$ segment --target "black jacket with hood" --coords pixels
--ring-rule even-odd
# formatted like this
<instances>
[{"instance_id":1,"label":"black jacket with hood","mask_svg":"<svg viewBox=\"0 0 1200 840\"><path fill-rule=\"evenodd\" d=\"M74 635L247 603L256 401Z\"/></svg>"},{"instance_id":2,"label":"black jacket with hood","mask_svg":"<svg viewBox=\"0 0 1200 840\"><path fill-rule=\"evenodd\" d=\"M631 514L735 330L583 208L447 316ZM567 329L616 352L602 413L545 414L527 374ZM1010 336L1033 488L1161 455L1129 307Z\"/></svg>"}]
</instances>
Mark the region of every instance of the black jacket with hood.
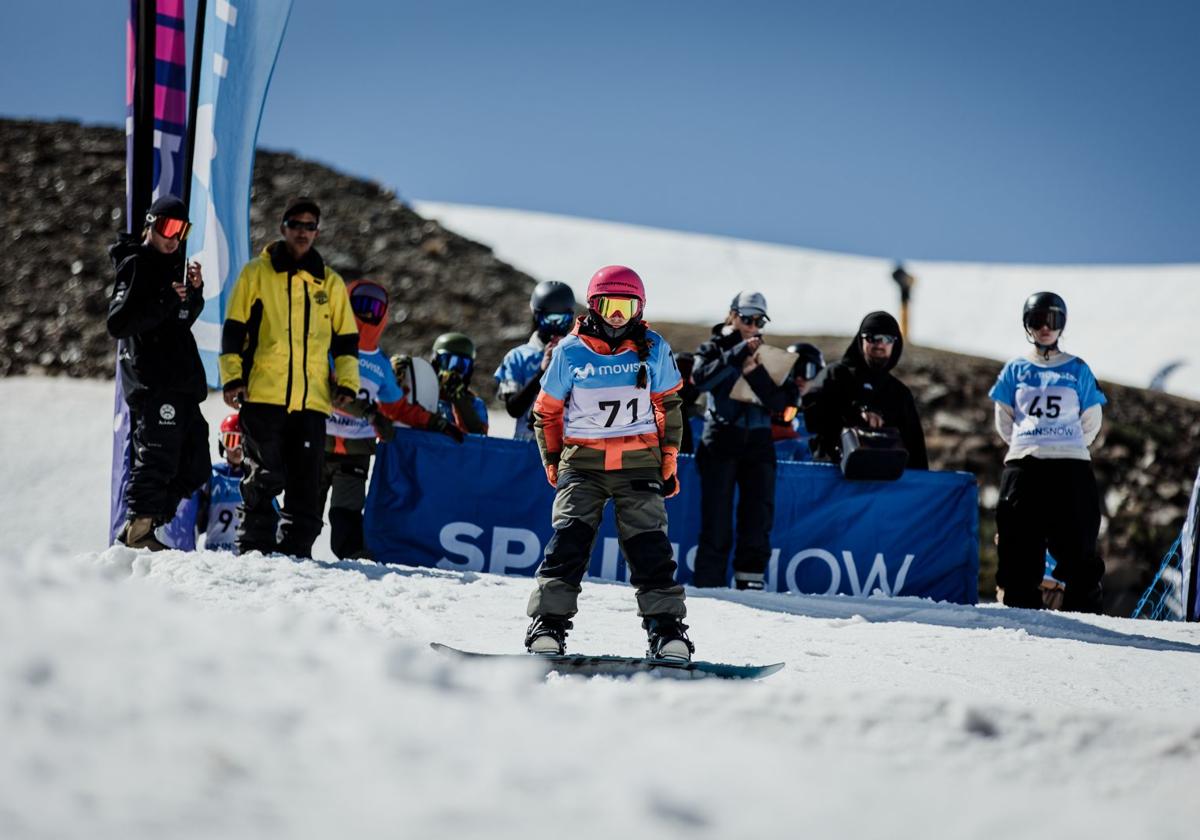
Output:
<instances>
[{"instance_id":1,"label":"black jacket with hood","mask_svg":"<svg viewBox=\"0 0 1200 840\"><path fill-rule=\"evenodd\" d=\"M207 397L206 375L191 328L204 306L203 290L189 285L185 302L181 301L171 284L184 278L184 255L181 249L173 254L164 254L138 240L123 237L108 250L117 274L107 320L108 333L118 340L118 356L125 398L133 406L151 392L165 392L184 395L199 403Z\"/></svg>"},{"instance_id":2,"label":"black jacket with hood","mask_svg":"<svg viewBox=\"0 0 1200 840\"><path fill-rule=\"evenodd\" d=\"M876 311L866 316L841 359L825 368L813 382L802 400L806 426L813 434L813 449L819 459L840 461L840 438L842 430L849 427L867 428L861 414L865 409L883 416L884 425L897 428L909 455L908 468L928 469L928 459L924 436L914 399L909 389L889 372L899 363L903 348L899 325L889 313ZM869 365L862 352L860 336L864 333L897 335L891 356L883 367Z\"/></svg>"}]
</instances>

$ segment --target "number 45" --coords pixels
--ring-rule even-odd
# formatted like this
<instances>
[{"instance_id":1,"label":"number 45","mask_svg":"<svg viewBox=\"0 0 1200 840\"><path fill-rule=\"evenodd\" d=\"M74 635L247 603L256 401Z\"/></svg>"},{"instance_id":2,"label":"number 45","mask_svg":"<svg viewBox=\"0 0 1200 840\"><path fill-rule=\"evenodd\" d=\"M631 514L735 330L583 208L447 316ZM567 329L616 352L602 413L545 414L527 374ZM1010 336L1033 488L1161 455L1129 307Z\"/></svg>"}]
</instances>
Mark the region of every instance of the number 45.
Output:
<instances>
[{"instance_id":1,"label":"number 45","mask_svg":"<svg viewBox=\"0 0 1200 840\"><path fill-rule=\"evenodd\" d=\"M1039 400L1041 400L1041 395L1034 397L1028 412L1030 416L1039 417L1045 416L1051 419L1058 418L1061 412L1060 401L1061 403L1062 396L1050 395L1045 397L1045 409L1039 407Z\"/></svg>"}]
</instances>

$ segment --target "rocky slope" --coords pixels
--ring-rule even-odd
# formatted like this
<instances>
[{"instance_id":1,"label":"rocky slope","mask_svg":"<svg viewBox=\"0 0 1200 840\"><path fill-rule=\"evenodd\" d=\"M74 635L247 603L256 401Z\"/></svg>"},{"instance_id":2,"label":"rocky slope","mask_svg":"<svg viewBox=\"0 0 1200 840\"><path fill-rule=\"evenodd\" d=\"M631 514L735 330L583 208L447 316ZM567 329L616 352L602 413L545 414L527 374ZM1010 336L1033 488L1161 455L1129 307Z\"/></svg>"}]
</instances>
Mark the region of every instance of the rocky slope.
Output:
<instances>
[{"instance_id":1,"label":"rocky slope","mask_svg":"<svg viewBox=\"0 0 1200 840\"><path fill-rule=\"evenodd\" d=\"M0 375L44 373L86 377L111 377L115 350L104 326L111 271L104 248L124 226L124 135L111 128L0 119L0 253L0 287L7 305L0 312ZM276 237L278 215L288 198L303 193L317 197L324 209L321 252L348 280L367 276L386 285L394 295L393 322L383 340L390 350L422 353L439 333L457 328L473 335L479 346L479 369L490 374L505 350L528 335L528 296L535 279L496 259L490 249L423 219L384 188L283 153L261 152L257 155L251 209L252 239L257 249ZM1181 526L1196 465L1200 423L1198 403L1104 382L1109 400L1104 431L1094 450L1105 515L1100 547L1108 563L1108 611L1128 615ZM910 346L897 372L913 389L924 419L933 467L970 471L980 477L982 596L992 594L995 556L991 541L1003 446L992 430L991 406L985 395L1001 366L1000 362ZM705 327L657 323L676 349L692 349L709 333ZM842 354L846 339L812 338L832 359ZM479 390L490 398L493 384L487 375L479 377ZM776 336L771 340L783 347L797 336Z\"/></svg>"},{"instance_id":2,"label":"rocky slope","mask_svg":"<svg viewBox=\"0 0 1200 840\"><path fill-rule=\"evenodd\" d=\"M125 226L125 137L119 130L66 123L0 120L0 224L6 247L0 249L0 287L7 305L0 312L0 375L40 372L88 377L112 376L115 345L106 333L104 321L112 273L105 249ZM323 206L322 229L318 250L348 281L366 276L387 285L396 302L383 344L396 352L425 353L438 333L463 329L477 339L480 367L490 373L516 338L527 336L528 299L535 280L494 257L490 248L444 230L437 222L423 219L379 185L356 179L288 154L260 151L256 158L251 207L251 239L255 253L278 236L279 215L290 197L310 194ZM485 392L491 393L490 377L479 377Z\"/></svg>"}]
</instances>

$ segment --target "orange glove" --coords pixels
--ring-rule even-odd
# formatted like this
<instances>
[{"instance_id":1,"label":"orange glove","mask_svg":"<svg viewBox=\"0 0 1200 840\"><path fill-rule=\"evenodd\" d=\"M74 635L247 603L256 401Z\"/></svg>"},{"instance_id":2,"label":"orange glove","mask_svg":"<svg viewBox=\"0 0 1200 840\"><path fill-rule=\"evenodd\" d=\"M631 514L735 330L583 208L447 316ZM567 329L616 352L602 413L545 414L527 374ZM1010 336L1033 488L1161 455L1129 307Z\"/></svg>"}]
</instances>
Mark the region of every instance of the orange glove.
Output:
<instances>
[{"instance_id":1,"label":"orange glove","mask_svg":"<svg viewBox=\"0 0 1200 840\"><path fill-rule=\"evenodd\" d=\"M558 464L547 464L545 467L546 475L549 483L552 487L557 488L558 478Z\"/></svg>"},{"instance_id":2,"label":"orange glove","mask_svg":"<svg viewBox=\"0 0 1200 840\"><path fill-rule=\"evenodd\" d=\"M661 468L661 474L664 484L664 497L671 498L679 494L680 488L677 476L677 452L673 450L663 450Z\"/></svg>"}]
</instances>

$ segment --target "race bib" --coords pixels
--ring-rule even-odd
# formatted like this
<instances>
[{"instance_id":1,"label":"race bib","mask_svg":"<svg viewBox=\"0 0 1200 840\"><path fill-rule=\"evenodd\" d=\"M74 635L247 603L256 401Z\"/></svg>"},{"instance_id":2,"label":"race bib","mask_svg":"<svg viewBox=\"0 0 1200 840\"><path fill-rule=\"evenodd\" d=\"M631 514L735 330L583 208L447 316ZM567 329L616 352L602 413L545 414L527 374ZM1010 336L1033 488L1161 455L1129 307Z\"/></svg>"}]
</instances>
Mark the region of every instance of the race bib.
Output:
<instances>
[{"instance_id":1,"label":"race bib","mask_svg":"<svg viewBox=\"0 0 1200 840\"><path fill-rule=\"evenodd\" d=\"M1025 443L1062 444L1083 444L1083 434L1080 419L1080 405L1078 393L1073 387L1049 385L1038 387L1021 384L1016 389L1014 412L1014 439Z\"/></svg>"},{"instance_id":2,"label":"race bib","mask_svg":"<svg viewBox=\"0 0 1200 840\"><path fill-rule=\"evenodd\" d=\"M638 389L629 385L610 388L574 388L571 392L565 415L565 431L567 436L578 438L602 438L626 436L656 432L657 426L648 389Z\"/></svg>"}]
</instances>

